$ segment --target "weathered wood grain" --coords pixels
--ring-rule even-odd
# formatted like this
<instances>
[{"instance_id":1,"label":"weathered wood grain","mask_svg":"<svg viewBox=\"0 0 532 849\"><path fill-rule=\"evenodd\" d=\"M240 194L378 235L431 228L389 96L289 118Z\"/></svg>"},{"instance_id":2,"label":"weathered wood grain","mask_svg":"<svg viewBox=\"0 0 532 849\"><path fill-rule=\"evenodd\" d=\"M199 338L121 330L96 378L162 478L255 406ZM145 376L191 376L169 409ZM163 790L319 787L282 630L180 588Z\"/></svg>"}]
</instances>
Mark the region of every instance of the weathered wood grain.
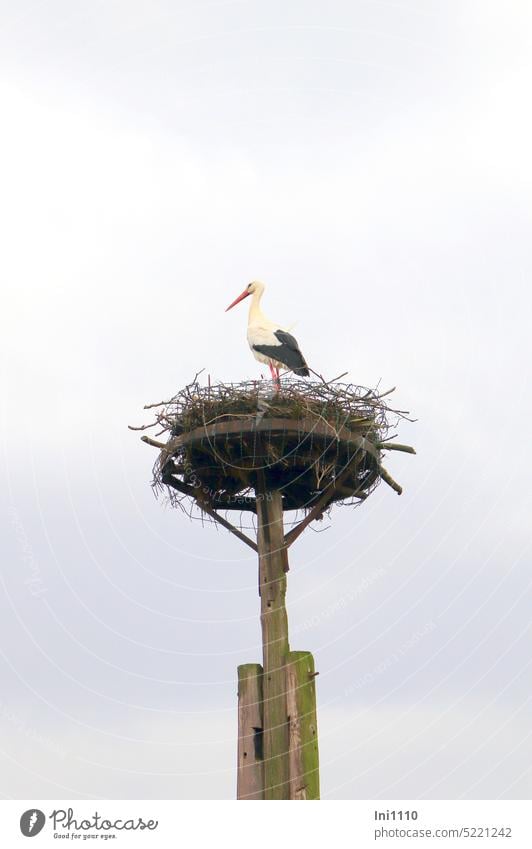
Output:
<instances>
[{"instance_id":1,"label":"weathered wood grain","mask_svg":"<svg viewBox=\"0 0 532 849\"><path fill-rule=\"evenodd\" d=\"M287 706L289 726L289 750L290 800L315 800L320 798L319 777L319 764L315 678L314 659L308 651L291 651L286 657L286 676Z\"/></svg>"},{"instance_id":2,"label":"weathered wood grain","mask_svg":"<svg viewBox=\"0 0 532 849\"><path fill-rule=\"evenodd\" d=\"M262 666L258 664L246 664L238 667L238 737L237 800L264 800L263 722L262 711Z\"/></svg>"},{"instance_id":3,"label":"weathered wood grain","mask_svg":"<svg viewBox=\"0 0 532 849\"><path fill-rule=\"evenodd\" d=\"M287 559L284 537L282 499L280 491L267 491L264 482L264 476L259 474L256 494L257 498L259 566L259 588L261 603L261 621L263 645L263 693L264 799L289 799L288 736L286 693L285 659L289 650L288 637L288 622L285 604Z\"/></svg>"}]
</instances>

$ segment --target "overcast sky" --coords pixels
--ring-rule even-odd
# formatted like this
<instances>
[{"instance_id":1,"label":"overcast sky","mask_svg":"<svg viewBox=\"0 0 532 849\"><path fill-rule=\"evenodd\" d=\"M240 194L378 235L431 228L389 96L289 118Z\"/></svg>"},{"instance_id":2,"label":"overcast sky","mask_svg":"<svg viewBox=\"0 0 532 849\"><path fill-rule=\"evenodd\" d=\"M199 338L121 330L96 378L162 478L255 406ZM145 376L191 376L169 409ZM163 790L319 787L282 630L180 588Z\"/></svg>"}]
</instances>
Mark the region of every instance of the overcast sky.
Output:
<instances>
[{"instance_id":1,"label":"overcast sky","mask_svg":"<svg viewBox=\"0 0 532 849\"><path fill-rule=\"evenodd\" d=\"M400 440L417 446L417 457L392 455L386 464L405 489L400 498L382 484L361 509L337 508L323 534L306 533L291 549L288 598L292 648L312 650L316 666L323 798L529 798L532 791L530 510L530 323L532 148L530 109L532 10L526 0L473 0L230 2L3 0L0 4L0 208L2 304L0 309L3 544L0 631L0 792L4 798L233 798L235 793L237 664L261 661L255 562L251 552L226 533L194 522L156 501L149 486L154 453L126 425L147 422L143 404L173 395L202 367L215 381L250 379L262 373L245 342L246 308L222 312L252 278L265 281L264 311L295 332L311 366L330 377L347 369L352 382L396 388L395 403L414 412L418 422L401 424Z\"/></svg>"}]
</instances>

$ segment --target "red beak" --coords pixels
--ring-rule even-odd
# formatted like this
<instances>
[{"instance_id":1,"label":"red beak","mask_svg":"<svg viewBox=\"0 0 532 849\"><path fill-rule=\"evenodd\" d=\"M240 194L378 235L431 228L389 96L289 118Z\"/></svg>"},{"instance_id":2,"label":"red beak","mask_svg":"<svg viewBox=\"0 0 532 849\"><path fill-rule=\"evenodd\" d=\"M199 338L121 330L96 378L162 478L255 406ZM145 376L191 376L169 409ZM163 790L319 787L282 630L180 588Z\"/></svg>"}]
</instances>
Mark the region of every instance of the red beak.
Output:
<instances>
[{"instance_id":1,"label":"red beak","mask_svg":"<svg viewBox=\"0 0 532 849\"><path fill-rule=\"evenodd\" d=\"M250 293L246 288L227 308L225 311L227 312L241 301L247 297Z\"/></svg>"}]
</instances>

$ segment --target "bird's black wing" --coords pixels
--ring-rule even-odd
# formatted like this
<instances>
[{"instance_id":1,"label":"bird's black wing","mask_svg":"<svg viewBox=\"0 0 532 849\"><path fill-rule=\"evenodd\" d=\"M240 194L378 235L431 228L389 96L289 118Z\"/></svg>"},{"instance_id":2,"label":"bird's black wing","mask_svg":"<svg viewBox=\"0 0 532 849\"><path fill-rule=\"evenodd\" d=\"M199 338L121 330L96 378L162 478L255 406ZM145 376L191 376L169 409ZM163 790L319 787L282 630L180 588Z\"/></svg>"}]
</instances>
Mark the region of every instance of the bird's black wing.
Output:
<instances>
[{"instance_id":1,"label":"bird's black wing","mask_svg":"<svg viewBox=\"0 0 532 849\"><path fill-rule=\"evenodd\" d=\"M279 341L280 345L254 345L253 348L264 355L284 364L297 375L302 376L309 376L309 371L305 360L300 350L296 339L290 334L280 329L275 331L274 335Z\"/></svg>"}]
</instances>

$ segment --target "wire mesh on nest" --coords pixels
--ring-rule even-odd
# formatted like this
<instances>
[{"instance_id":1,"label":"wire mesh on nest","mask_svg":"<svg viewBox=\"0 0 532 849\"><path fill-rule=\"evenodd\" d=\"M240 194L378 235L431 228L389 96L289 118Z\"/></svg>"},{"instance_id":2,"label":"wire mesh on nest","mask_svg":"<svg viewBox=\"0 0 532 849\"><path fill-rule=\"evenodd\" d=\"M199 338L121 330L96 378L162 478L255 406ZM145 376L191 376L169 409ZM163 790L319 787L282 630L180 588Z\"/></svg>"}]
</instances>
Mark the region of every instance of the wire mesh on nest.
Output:
<instances>
[{"instance_id":1,"label":"wire mesh on nest","mask_svg":"<svg viewBox=\"0 0 532 849\"><path fill-rule=\"evenodd\" d=\"M262 486L282 491L284 510L309 510L327 493L327 507L334 502L356 504L367 497L382 478L400 494L401 488L381 466L382 451L388 449L415 452L410 447L389 442L390 432L407 412L391 409L384 399L390 394L349 384L284 380L280 393L268 380L200 386L196 379L170 399L147 407L155 410L155 422L140 429L159 426L158 436L165 434L169 438L164 444L144 435L143 440L161 449L152 480L156 492L166 491L172 504L188 510L191 498L204 510L227 510L256 511L255 495L261 478Z\"/></svg>"}]
</instances>

